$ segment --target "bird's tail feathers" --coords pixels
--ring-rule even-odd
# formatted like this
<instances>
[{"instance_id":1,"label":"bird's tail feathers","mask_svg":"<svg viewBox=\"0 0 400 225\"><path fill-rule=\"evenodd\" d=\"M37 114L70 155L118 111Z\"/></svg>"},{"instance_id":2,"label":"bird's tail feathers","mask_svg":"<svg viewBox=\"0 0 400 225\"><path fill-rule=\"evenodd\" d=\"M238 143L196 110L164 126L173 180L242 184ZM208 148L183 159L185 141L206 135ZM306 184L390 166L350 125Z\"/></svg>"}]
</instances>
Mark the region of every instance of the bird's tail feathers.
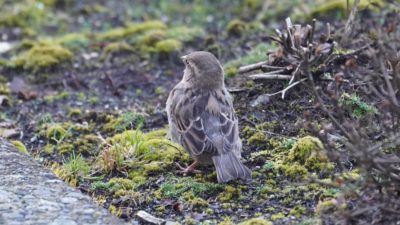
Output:
<instances>
[{"instance_id":1,"label":"bird's tail feathers","mask_svg":"<svg viewBox=\"0 0 400 225\"><path fill-rule=\"evenodd\" d=\"M246 181L247 182L251 181L251 170L243 164L237 156L232 152L228 152L228 153L212 157L213 162L216 169L218 182L221 183L225 183L231 180L239 178Z\"/></svg>"}]
</instances>

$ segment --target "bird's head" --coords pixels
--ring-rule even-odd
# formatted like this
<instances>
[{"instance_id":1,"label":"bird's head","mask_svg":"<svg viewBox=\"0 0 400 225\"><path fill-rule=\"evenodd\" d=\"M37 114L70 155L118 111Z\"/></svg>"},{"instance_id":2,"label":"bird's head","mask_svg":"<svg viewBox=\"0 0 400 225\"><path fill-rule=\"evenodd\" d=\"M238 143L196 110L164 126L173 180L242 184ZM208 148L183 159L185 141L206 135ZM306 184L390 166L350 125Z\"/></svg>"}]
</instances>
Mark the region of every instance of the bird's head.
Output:
<instances>
[{"instance_id":1,"label":"bird's head","mask_svg":"<svg viewBox=\"0 0 400 225\"><path fill-rule=\"evenodd\" d=\"M217 58L212 54L208 52L202 51L197 51L181 57L182 60L186 66L183 79L185 81L194 87L206 89L213 89L222 88L224 84L224 74L223 69Z\"/></svg>"}]
</instances>

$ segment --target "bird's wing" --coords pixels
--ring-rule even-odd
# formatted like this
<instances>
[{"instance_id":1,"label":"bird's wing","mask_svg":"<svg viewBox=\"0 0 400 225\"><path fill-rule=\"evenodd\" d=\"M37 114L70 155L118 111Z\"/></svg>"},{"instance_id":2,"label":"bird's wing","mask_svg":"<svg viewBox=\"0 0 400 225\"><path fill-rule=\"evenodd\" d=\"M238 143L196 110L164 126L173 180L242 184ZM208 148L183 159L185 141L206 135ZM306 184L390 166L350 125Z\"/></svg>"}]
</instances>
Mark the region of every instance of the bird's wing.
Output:
<instances>
[{"instance_id":1,"label":"bird's wing","mask_svg":"<svg viewBox=\"0 0 400 225\"><path fill-rule=\"evenodd\" d=\"M196 91L189 89L178 89L171 92L170 100L169 113L170 121L176 128L179 137L179 141L188 152L192 155L199 155L205 152L215 155L230 151L237 146L239 141L238 130L238 124L237 117L235 116L229 94L226 90L204 92Z\"/></svg>"}]
</instances>

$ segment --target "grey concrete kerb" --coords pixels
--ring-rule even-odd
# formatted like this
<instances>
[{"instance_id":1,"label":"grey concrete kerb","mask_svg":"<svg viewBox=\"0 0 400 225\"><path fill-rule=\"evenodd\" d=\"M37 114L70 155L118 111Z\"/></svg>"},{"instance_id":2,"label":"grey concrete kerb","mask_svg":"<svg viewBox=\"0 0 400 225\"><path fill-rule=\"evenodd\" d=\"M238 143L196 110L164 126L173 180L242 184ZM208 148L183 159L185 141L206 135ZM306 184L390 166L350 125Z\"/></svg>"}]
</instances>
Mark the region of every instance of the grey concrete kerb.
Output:
<instances>
[{"instance_id":1,"label":"grey concrete kerb","mask_svg":"<svg viewBox=\"0 0 400 225\"><path fill-rule=\"evenodd\" d=\"M57 178L52 172L43 167L29 156L19 152L15 147L0 137L0 224L15 225L49 225L78 225L82 224L95 225L114 225L126 224L125 222L115 217L105 209L98 206L91 198L72 188L62 181Z\"/></svg>"}]
</instances>

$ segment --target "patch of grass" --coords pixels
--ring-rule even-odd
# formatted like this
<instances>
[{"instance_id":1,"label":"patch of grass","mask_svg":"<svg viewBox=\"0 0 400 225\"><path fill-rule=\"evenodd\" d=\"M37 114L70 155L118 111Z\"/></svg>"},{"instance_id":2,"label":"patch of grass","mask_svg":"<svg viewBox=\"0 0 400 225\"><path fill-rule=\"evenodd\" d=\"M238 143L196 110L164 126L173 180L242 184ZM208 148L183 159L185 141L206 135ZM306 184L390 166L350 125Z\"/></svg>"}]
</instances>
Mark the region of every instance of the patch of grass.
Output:
<instances>
[{"instance_id":1,"label":"patch of grass","mask_svg":"<svg viewBox=\"0 0 400 225\"><path fill-rule=\"evenodd\" d=\"M58 163L54 163L52 166L52 171L61 179L65 181L70 184L70 185L75 187L79 184L79 180L88 175L90 171L90 167L88 163L84 160L84 158L80 155L71 154L69 158L66 161L65 158L61 167Z\"/></svg>"}]
</instances>

